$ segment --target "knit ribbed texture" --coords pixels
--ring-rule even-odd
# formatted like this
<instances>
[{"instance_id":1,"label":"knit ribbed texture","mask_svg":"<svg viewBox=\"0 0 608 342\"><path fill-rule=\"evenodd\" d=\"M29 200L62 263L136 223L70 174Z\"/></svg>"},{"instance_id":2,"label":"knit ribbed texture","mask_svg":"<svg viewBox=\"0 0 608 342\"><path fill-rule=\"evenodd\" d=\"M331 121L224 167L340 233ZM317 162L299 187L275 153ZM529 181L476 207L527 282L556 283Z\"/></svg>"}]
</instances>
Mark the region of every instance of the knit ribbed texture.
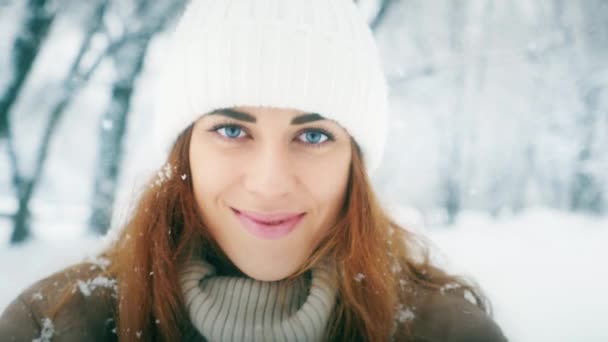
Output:
<instances>
[{"instance_id":1,"label":"knit ribbed texture","mask_svg":"<svg viewBox=\"0 0 608 342\"><path fill-rule=\"evenodd\" d=\"M180 274L181 285L191 322L205 339L212 342L221 341L321 341L326 325L335 303L336 295L336 284L329 265L324 263L314 268L311 272L291 281L262 282L250 278L240 277L216 276L214 267L202 260L192 260L185 264Z\"/></svg>"},{"instance_id":2,"label":"knit ribbed texture","mask_svg":"<svg viewBox=\"0 0 608 342\"><path fill-rule=\"evenodd\" d=\"M351 0L192 0L178 24L172 39L172 46L159 83L156 107L155 131L160 147L167 151L181 131L201 116L218 109L240 106L261 106L298 109L304 112L317 113L340 124L353 136L361 148L368 172L373 171L380 163L387 131L388 103L386 82L380 61L379 53L372 34L361 12Z\"/></svg>"}]
</instances>

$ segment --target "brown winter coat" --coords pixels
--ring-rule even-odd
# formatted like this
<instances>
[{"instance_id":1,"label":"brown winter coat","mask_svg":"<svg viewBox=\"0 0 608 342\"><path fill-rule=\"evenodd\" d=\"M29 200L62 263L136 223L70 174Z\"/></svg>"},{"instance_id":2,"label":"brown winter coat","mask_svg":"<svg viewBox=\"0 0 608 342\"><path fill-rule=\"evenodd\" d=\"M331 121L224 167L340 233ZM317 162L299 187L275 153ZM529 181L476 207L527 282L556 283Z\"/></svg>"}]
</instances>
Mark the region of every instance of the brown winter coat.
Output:
<instances>
[{"instance_id":1,"label":"brown winter coat","mask_svg":"<svg viewBox=\"0 0 608 342\"><path fill-rule=\"evenodd\" d=\"M17 297L6 309L0 318L0 341L30 341L41 336L44 319L50 317L57 304L66 301L59 312L51 320L54 328L52 342L116 341L114 313L115 293L111 286L88 286L86 281L96 278L101 272L99 266L87 263L74 266L50 276L36 283ZM413 327L416 342L500 342L507 341L500 329L484 312L459 296L444 294L437 291L425 296L416 306L416 316ZM204 341L193 327L184 336L184 341Z\"/></svg>"}]
</instances>

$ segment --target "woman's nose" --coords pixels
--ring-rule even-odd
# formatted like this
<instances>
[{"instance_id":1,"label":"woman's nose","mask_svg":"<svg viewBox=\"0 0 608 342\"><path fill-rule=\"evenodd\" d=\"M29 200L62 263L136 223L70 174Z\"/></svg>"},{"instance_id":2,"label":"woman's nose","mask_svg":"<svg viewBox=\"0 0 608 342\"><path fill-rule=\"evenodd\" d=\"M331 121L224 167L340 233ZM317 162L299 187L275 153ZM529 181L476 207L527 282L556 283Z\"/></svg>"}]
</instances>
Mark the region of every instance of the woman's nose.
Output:
<instances>
[{"instance_id":1,"label":"woman's nose","mask_svg":"<svg viewBox=\"0 0 608 342\"><path fill-rule=\"evenodd\" d=\"M286 148L266 147L256 152L252 157L249 165L245 165L245 186L247 190L258 197L270 200L283 197L294 191L297 179L293 169L289 154Z\"/></svg>"}]
</instances>

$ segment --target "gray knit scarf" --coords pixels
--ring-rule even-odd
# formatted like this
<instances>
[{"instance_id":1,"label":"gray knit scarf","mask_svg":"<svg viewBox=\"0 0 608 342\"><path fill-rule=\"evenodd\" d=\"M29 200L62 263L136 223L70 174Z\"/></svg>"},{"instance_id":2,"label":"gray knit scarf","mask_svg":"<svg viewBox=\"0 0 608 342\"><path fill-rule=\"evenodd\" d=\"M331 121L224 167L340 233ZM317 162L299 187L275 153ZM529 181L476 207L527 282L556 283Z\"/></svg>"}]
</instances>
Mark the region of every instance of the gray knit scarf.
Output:
<instances>
[{"instance_id":1,"label":"gray knit scarf","mask_svg":"<svg viewBox=\"0 0 608 342\"><path fill-rule=\"evenodd\" d=\"M217 276L215 269L212 265L202 260L191 260L182 267L180 274L180 282L191 321L198 331L208 341L320 341L325 331L326 325L336 301L336 283L329 263L323 262L311 270L311 272L291 281L264 282L244 277Z\"/></svg>"}]
</instances>

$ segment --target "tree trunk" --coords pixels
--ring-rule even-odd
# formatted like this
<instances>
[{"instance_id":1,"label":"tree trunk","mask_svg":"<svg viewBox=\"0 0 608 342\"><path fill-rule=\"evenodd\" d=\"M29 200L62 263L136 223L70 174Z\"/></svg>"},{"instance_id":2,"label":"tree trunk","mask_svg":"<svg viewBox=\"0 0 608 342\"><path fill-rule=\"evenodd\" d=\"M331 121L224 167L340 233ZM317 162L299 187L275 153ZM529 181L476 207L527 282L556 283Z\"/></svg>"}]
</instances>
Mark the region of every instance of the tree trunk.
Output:
<instances>
[{"instance_id":1,"label":"tree trunk","mask_svg":"<svg viewBox=\"0 0 608 342\"><path fill-rule=\"evenodd\" d=\"M441 168L442 185L443 195L443 204L447 214L448 224L453 224L462 207L462 192L463 180L462 174L463 170L462 141L459 125L464 125L462 118L464 114L465 80L466 65L463 64L460 70L456 71L454 79L457 95L453 97L453 105L452 110L444 124L444 132L442 151L443 161ZM466 17L465 2L458 0L452 0L450 4L450 23L451 31L450 42L452 53L458 58L463 58L463 48L465 31Z\"/></svg>"},{"instance_id":2,"label":"tree trunk","mask_svg":"<svg viewBox=\"0 0 608 342\"><path fill-rule=\"evenodd\" d=\"M37 152L33 174L29 177L25 177L20 175L17 169L16 158L13 166L14 170L13 183L19 197L19 206L17 212L14 217L14 228L10 243L15 244L23 242L29 237L29 230L30 216L29 203L42 176L50 148L52 138L56 130L56 128L66 109L73 99L76 93L88 80L94 69L98 64L95 64L85 72L81 70L85 53L89 50L93 35L101 29L103 16L107 7L107 1L102 1L98 5L85 35L85 38L76 58L73 63L69 73L63 82L61 96L51 111L50 117Z\"/></svg>"},{"instance_id":3,"label":"tree trunk","mask_svg":"<svg viewBox=\"0 0 608 342\"><path fill-rule=\"evenodd\" d=\"M10 112L12 107L16 102L42 46L48 35L49 29L55 17L55 13L49 10L49 0L29 0L26 11L27 16L21 29L14 42L12 51L13 71L6 90L0 100L0 139L5 138L8 146L9 158L13 172L13 184L19 197L19 204L17 212L13 215L14 229L11 236L11 243L18 243L26 240L29 235L29 209L28 205L31 195L31 188L22 182L22 178L19 174L17 158L10 131Z\"/></svg>"},{"instance_id":4,"label":"tree trunk","mask_svg":"<svg viewBox=\"0 0 608 342\"><path fill-rule=\"evenodd\" d=\"M31 198L32 192L32 183L30 182L19 198L19 204L18 209L16 213L13 217L14 223L14 227L11 239L12 244L20 243L24 241L29 237L30 233L30 216L29 203Z\"/></svg>"},{"instance_id":5,"label":"tree trunk","mask_svg":"<svg viewBox=\"0 0 608 342\"><path fill-rule=\"evenodd\" d=\"M590 165L596 158L593 154L593 144L595 139L594 132L594 128L598 120L598 101L603 89L599 87L595 87L587 90L583 96L585 106L584 112L581 116L579 124L583 133L581 134L582 138L580 149L577 158L576 169L571 187L570 196L570 210L577 211L584 211L600 215L604 205L604 201L601 182Z\"/></svg>"},{"instance_id":6,"label":"tree trunk","mask_svg":"<svg viewBox=\"0 0 608 342\"><path fill-rule=\"evenodd\" d=\"M89 221L90 228L93 233L102 235L106 233L110 227L122 157L123 145L135 82L142 71L149 44L153 37L162 30L165 26L184 6L185 1L172 1L167 8L150 7L145 0L141 0L136 11L135 20L146 24L137 29L135 36L139 38L121 48L115 59L118 77L113 85L111 100L102 118L100 136L100 147L94 183L94 191L91 204L92 212Z\"/></svg>"},{"instance_id":7,"label":"tree trunk","mask_svg":"<svg viewBox=\"0 0 608 342\"><path fill-rule=\"evenodd\" d=\"M13 44L12 55L14 70L5 92L0 99L0 138L7 137L9 132L9 113L12 106L16 101L27 78L40 49L46 38L50 27L56 14L48 9L50 1L44 0L30 0L26 10L27 16L22 27Z\"/></svg>"},{"instance_id":8,"label":"tree trunk","mask_svg":"<svg viewBox=\"0 0 608 342\"><path fill-rule=\"evenodd\" d=\"M151 37L147 37L146 41L126 47L133 51L127 51L126 56L118 62L121 70L119 78L113 84L111 100L103 116L100 131L100 147L97 165L92 203L93 210L90 220L90 225L93 232L102 235L106 233L110 226L115 198L120 165L123 151L122 147L127 125L135 83L143 67L148 45Z\"/></svg>"},{"instance_id":9,"label":"tree trunk","mask_svg":"<svg viewBox=\"0 0 608 342\"><path fill-rule=\"evenodd\" d=\"M394 0L380 0L379 8L378 11L375 16L370 23L370 28L375 32L384 21L392 5L393 5L397 2Z\"/></svg>"}]
</instances>

